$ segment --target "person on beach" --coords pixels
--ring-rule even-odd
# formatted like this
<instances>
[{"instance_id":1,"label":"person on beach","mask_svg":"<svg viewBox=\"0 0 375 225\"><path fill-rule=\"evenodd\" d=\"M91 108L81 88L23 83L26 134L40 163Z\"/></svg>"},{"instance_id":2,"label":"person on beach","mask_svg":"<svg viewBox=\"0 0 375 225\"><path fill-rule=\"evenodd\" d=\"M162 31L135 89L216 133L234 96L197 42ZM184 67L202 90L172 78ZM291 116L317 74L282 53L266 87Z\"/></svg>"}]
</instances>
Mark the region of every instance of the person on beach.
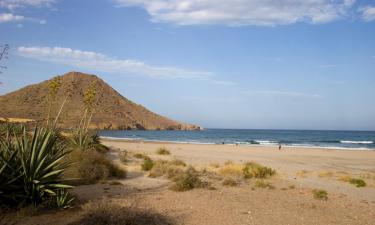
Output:
<instances>
[{"instance_id":1,"label":"person on beach","mask_svg":"<svg viewBox=\"0 0 375 225\"><path fill-rule=\"evenodd\" d=\"M281 144L279 144L278 149L281 150Z\"/></svg>"}]
</instances>

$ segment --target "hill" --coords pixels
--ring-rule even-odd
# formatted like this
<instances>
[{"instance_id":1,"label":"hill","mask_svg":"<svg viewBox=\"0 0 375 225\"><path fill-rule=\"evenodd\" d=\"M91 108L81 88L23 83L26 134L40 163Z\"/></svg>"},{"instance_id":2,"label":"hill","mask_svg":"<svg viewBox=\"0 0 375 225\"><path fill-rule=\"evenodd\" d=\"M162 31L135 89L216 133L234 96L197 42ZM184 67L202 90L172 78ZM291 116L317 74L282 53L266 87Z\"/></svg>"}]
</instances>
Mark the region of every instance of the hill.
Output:
<instances>
[{"instance_id":1,"label":"hill","mask_svg":"<svg viewBox=\"0 0 375 225\"><path fill-rule=\"evenodd\" d=\"M129 100L121 95L102 80L96 76L77 72L70 72L66 74L58 77L60 85L57 92L55 101L51 101L50 86L52 79L36 84L27 86L23 88L0 97L0 118L18 118L35 120L39 122L45 121L47 117L50 102L53 102L51 109L51 116L56 115L61 104L68 95L67 100L62 112L59 125L63 128L74 128L79 123L85 109L84 99L85 93L89 88L94 89L96 93L93 108L93 116L90 128L95 129L129 129L162 130L192 130L199 129L198 126L181 123L156 114L150 111L144 107Z\"/></svg>"}]
</instances>

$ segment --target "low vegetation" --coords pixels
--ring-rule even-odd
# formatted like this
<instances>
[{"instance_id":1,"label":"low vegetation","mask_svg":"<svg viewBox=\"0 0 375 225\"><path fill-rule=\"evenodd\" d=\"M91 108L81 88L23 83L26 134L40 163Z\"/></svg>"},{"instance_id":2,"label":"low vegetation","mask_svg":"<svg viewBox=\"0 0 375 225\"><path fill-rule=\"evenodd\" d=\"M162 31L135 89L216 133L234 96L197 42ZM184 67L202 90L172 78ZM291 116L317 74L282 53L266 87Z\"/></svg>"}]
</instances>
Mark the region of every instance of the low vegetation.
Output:
<instances>
[{"instance_id":1,"label":"low vegetation","mask_svg":"<svg viewBox=\"0 0 375 225\"><path fill-rule=\"evenodd\" d=\"M44 128L36 128L32 133L28 133L24 127L21 126L22 134L16 133L14 129L7 126L5 135L0 138L0 203L9 206L30 205L28 204L38 205L47 202L54 201L59 194L67 189L72 187L63 183L62 179L65 169L70 166L70 162L61 162L69 152L64 143L59 142L59 136L57 131L51 130Z\"/></svg>"},{"instance_id":2,"label":"low vegetation","mask_svg":"<svg viewBox=\"0 0 375 225\"><path fill-rule=\"evenodd\" d=\"M342 176L338 179L341 181L350 183L356 186L357 187L364 187L368 184L362 179L356 178L354 178L348 175L344 176Z\"/></svg>"},{"instance_id":3,"label":"low vegetation","mask_svg":"<svg viewBox=\"0 0 375 225\"><path fill-rule=\"evenodd\" d=\"M141 165L142 170L146 171L150 171L153 167L154 165L154 161L150 158L144 158L143 163Z\"/></svg>"},{"instance_id":4,"label":"low vegetation","mask_svg":"<svg viewBox=\"0 0 375 225\"><path fill-rule=\"evenodd\" d=\"M126 165L128 162L128 154L127 150L121 150L119 153L119 158L120 162L121 162Z\"/></svg>"},{"instance_id":5,"label":"low vegetation","mask_svg":"<svg viewBox=\"0 0 375 225\"><path fill-rule=\"evenodd\" d=\"M192 167L188 167L186 170L174 177L175 182L173 186L171 186L171 189L175 191L187 191L195 188L199 188L206 187L208 184L200 179L198 172Z\"/></svg>"},{"instance_id":6,"label":"low vegetation","mask_svg":"<svg viewBox=\"0 0 375 225\"><path fill-rule=\"evenodd\" d=\"M68 168L64 176L67 178L72 178L75 184L92 184L97 182L101 180L105 180L109 178L126 178L126 171L122 169L118 166L114 164L107 158L105 154L95 151L85 151L75 150L70 154L68 155L68 159L73 162L76 162L72 166Z\"/></svg>"},{"instance_id":7,"label":"low vegetation","mask_svg":"<svg viewBox=\"0 0 375 225\"><path fill-rule=\"evenodd\" d=\"M239 179L240 178L250 179L253 178L264 179L269 178L275 175L276 171L271 168L252 162L248 162L243 164L236 164L230 161L228 161L222 166L216 166L212 168L221 176Z\"/></svg>"},{"instance_id":8,"label":"low vegetation","mask_svg":"<svg viewBox=\"0 0 375 225\"><path fill-rule=\"evenodd\" d=\"M160 155L170 155L170 151L165 148L160 148L158 149L157 149L156 153Z\"/></svg>"},{"instance_id":9,"label":"low vegetation","mask_svg":"<svg viewBox=\"0 0 375 225\"><path fill-rule=\"evenodd\" d=\"M86 203L82 208L82 213L81 218L77 221L70 224L71 225L82 225L80 224L89 225L117 224L134 225L169 225L174 224L172 220L166 217L156 213L150 211L146 211L142 209L123 207L117 204L101 201L96 203L90 202Z\"/></svg>"},{"instance_id":10,"label":"low vegetation","mask_svg":"<svg viewBox=\"0 0 375 225\"><path fill-rule=\"evenodd\" d=\"M328 195L327 191L326 191L322 189L314 189L312 192L315 199L324 200L328 200Z\"/></svg>"},{"instance_id":11,"label":"low vegetation","mask_svg":"<svg viewBox=\"0 0 375 225\"><path fill-rule=\"evenodd\" d=\"M275 189L275 188L272 184L261 179L257 180L256 179L255 185L256 187L263 188L271 189Z\"/></svg>"},{"instance_id":12,"label":"low vegetation","mask_svg":"<svg viewBox=\"0 0 375 225\"><path fill-rule=\"evenodd\" d=\"M233 187L238 185L239 183L235 180L230 178L226 178L228 179L223 180L222 185L226 186L230 186Z\"/></svg>"},{"instance_id":13,"label":"low vegetation","mask_svg":"<svg viewBox=\"0 0 375 225\"><path fill-rule=\"evenodd\" d=\"M355 178L351 178L349 181L349 183L350 183L356 186L357 187L364 187L366 186L366 182L364 180Z\"/></svg>"},{"instance_id":14,"label":"low vegetation","mask_svg":"<svg viewBox=\"0 0 375 225\"><path fill-rule=\"evenodd\" d=\"M133 154L133 157L139 159L143 159L150 158L146 155L141 153L137 153Z\"/></svg>"}]
</instances>

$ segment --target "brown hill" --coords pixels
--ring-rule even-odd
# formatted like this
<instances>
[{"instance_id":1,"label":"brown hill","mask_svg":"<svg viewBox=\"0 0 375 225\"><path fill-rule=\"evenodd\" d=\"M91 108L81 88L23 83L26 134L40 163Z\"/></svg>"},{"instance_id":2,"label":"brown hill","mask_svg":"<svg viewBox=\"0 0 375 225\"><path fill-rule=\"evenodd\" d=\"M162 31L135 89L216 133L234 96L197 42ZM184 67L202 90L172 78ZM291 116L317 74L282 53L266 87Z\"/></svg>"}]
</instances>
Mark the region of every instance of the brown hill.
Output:
<instances>
[{"instance_id":1,"label":"brown hill","mask_svg":"<svg viewBox=\"0 0 375 225\"><path fill-rule=\"evenodd\" d=\"M148 110L143 106L136 104L122 96L102 80L96 76L77 72L70 72L58 78L61 85L58 90L56 99L53 103L51 109L51 115L55 117L61 104L64 100L66 96L69 96L61 114L59 125L63 128L72 128L76 127L82 117L85 108L84 99L85 92L91 87L95 88L96 92L93 109L94 113L90 127L94 129L137 129L164 130L168 129L177 130L188 130L199 129L198 126L181 123L156 114ZM11 93L0 96L0 118L15 118L32 119L38 121L44 121L47 117L50 99L50 86L52 79L36 84L30 85Z\"/></svg>"}]
</instances>

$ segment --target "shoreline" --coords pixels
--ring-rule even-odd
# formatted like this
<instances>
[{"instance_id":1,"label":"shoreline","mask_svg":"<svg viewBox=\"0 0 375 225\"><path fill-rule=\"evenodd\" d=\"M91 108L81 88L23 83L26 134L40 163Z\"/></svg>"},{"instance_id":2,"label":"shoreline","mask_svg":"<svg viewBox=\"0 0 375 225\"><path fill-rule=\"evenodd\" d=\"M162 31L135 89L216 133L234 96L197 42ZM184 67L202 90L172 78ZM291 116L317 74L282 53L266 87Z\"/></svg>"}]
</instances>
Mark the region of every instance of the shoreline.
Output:
<instances>
[{"instance_id":1,"label":"shoreline","mask_svg":"<svg viewBox=\"0 0 375 225\"><path fill-rule=\"evenodd\" d=\"M100 136L101 140L112 141L122 142L135 143L139 143L144 142L144 143L167 144L172 144L203 145L226 146L252 147L255 148L261 147L266 148L274 147L277 148L279 144L243 144L223 143L225 144L215 143L196 142L180 141L175 141L153 140L148 140L140 138L122 138L114 137ZM326 150L349 151L364 151L366 152L371 151L375 151L375 148L360 148L338 147L330 147L318 146L296 145L286 145L282 144L283 149L284 148L306 149L315 150Z\"/></svg>"}]
</instances>

